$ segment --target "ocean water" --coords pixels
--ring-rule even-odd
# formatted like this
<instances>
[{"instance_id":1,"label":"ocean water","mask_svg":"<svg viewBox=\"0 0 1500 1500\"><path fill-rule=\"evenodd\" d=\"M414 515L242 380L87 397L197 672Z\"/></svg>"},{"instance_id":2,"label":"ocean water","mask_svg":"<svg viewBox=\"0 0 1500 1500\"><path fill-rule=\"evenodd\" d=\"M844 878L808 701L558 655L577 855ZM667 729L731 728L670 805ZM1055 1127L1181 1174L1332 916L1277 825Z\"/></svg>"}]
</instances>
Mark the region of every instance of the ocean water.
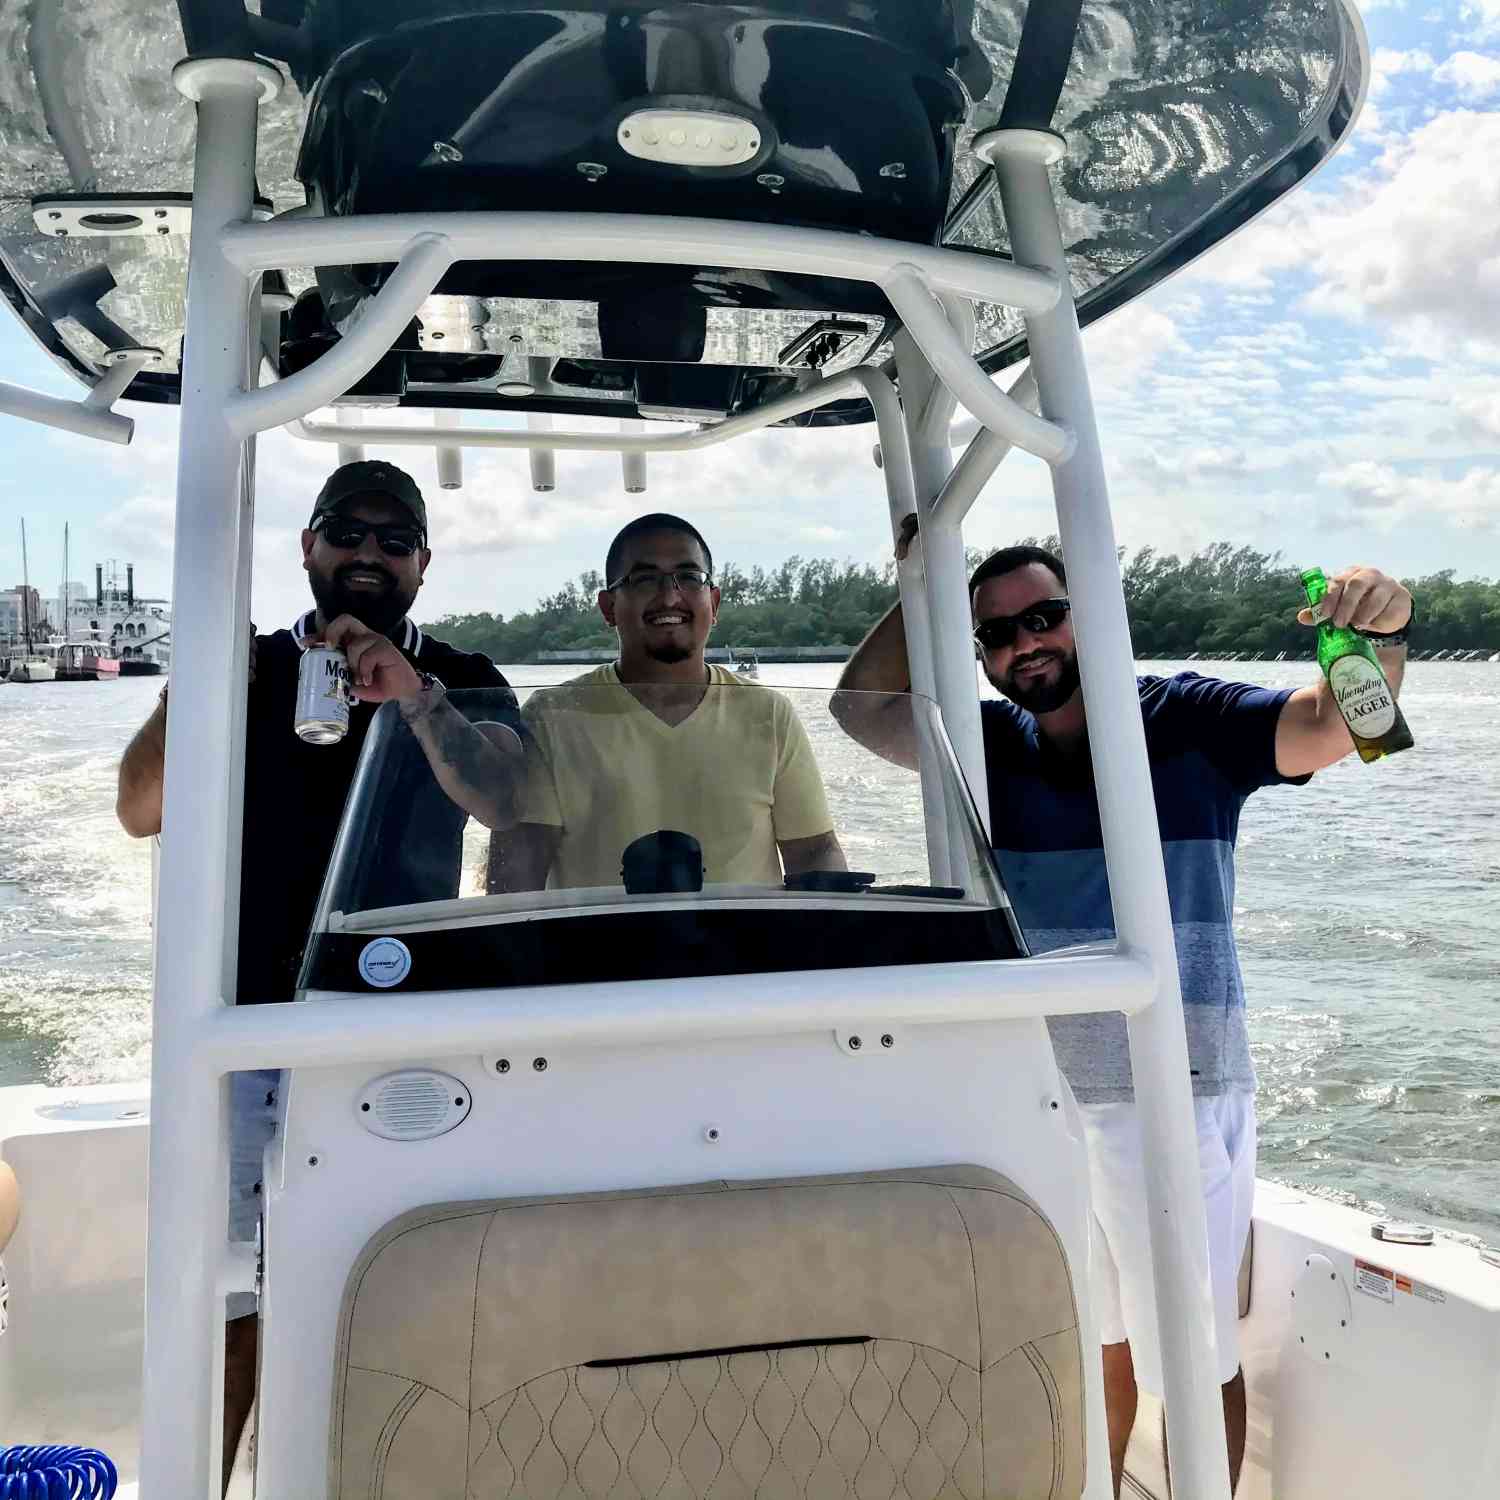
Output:
<instances>
[{"instance_id":1,"label":"ocean water","mask_svg":"<svg viewBox=\"0 0 1500 1500\"><path fill-rule=\"evenodd\" d=\"M1259 1092L1261 1174L1368 1207L1500 1241L1500 762L1496 756L1500 664L1415 663L1402 699L1418 745L1413 751L1367 768L1352 756L1302 788L1267 789L1250 798L1241 823L1236 901L1237 935L1248 994ZM0 685L0 1085L37 1081L63 1085L143 1078L149 1067L150 843L129 840L113 819L115 773L120 753L155 701L158 681L133 679L105 684ZM1307 663L1193 663L1193 668L1274 687L1307 682ZM838 667L767 665L761 679L771 685L831 688ZM883 821L877 812L844 840L852 848L915 835L910 817ZM839 764L837 736L815 736L830 785L858 770ZM518 686L558 680L556 669L518 667L506 672ZM1168 673L1181 664L1149 663L1142 670Z\"/></svg>"}]
</instances>

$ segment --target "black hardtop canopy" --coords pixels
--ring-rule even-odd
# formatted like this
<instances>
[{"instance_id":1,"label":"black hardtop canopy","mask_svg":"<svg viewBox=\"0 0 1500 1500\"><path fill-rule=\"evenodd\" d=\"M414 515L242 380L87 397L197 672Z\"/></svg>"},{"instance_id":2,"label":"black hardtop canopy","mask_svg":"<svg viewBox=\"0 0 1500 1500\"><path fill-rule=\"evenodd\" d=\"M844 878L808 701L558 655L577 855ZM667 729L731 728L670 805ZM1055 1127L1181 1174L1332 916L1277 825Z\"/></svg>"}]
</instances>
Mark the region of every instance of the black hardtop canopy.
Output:
<instances>
[{"instance_id":1,"label":"black hardtop canopy","mask_svg":"<svg viewBox=\"0 0 1500 1500\"><path fill-rule=\"evenodd\" d=\"M496 210L654 214L815 227L1009 256L992 172L969 149L976 133L1000 125L1055 130L1068 144L1054 177L1080 319L1086 323L1130 300L1225 238L1315 169L1348 131L1367 81L1368 57L1357 12L1337 0L757 0L652 4L619 0L262 0L258 16L231 0L38 0L0 17L0 281L12 307L59 362L92 384L112 349L154 345L164 357L133 380L132 399L178 400L195 132L194 107L173 89L171 67L183 56L258 56L275 62L288 84L262 111L256 175L265 216L306 209L328 215ZM629 416L684 412L711 420L793 391L810 376L887 359L896 316L878 289L859 281L738 269L544 261L456 264L352 398L396 404ZM292 301L273 346L280 375L299 371L332 345L391 268L353 265L315 271L288 265L267 281ZM654 109L707 115L745 148L730 166L664 162L637 154L626 138ZM992 372L1026 355L1019 315L998 306L979 306L977 347ZM528 397L504 379L505 359L546 360L547 379ZM797 419L809 424L865 420L869 405L847 400Z\"/></svg>"}]
</instances>

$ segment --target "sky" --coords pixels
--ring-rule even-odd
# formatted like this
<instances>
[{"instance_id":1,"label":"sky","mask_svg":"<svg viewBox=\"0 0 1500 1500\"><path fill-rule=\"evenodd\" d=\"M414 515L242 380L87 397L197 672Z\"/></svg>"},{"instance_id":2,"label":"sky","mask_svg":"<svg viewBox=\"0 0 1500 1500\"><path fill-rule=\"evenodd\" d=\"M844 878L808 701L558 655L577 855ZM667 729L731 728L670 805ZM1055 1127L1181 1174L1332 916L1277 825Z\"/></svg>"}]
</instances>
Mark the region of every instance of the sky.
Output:
<instances>
[{"instance_id":1,"label":"sky","mask_svg":"<svg viewBox=\"0 0 1500 1500\"><path fill-rule=\"evenodd\" d=\"M1500 148L1500 0L1366 0L1363 8L1375 65L1370 94L1351 141L1309 183L1193 267L1089 331L1086 340L1119 542L1183 554L1220 539L1281 555L1298 565L1368 563L1406 577L1452 568L1459 577L1500 577ZM873 426L826 433L769 433L692 455L653 457L645 496L624 494L616 456L559 453L557 491L541 496L530 490L525 453L466 453L464 489L439 492L430 450L369 450L411 468L429 497L434 557L415 614L423 621L475 610L517 614L584 570L601 568L608 537L642 509L684 513L707 535L718 562L773 567L793 554L881 564L890 550L883 484L871 461ZM123 449L0 418L0 588L21 580L18 517L27 517L32 584L50 596L62 577L63 523L71 524L71 577L91 581L96 560L134 561L138 593L169 597L177 411L129 403L136 440ZM275 433L260 439L252 616L263 631L288 623L309 603L297 539L334 452ZM1039 461L1013 453L970 513L965 539L984 547L1055 530L1048 471ZM63 396L79 394L11 317L0 319L0 370L8 380Z\"/></svg>"}]
</instances>

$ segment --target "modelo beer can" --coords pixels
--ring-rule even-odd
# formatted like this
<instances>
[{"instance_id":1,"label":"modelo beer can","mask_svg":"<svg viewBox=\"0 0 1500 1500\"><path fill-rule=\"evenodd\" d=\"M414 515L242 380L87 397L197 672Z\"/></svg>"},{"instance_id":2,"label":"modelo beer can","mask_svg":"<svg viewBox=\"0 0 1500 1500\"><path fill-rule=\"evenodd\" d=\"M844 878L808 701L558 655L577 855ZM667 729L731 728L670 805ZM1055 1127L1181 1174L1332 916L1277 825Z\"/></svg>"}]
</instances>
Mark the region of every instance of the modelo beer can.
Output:
<instances>
[{"instance_id":1,"label":"modelo beer can","mask_svg":"<svg viewBox=\"0 0 1500 1500\"><path fill-rule=\"evenodd\" d=\"M311 646L304 651L300 665L294 725L296 734L307 743L322 745L337 743L343 739L349 727L350 698L347 659L341 650L325 646Z\"/></svg>"}]
</instances>

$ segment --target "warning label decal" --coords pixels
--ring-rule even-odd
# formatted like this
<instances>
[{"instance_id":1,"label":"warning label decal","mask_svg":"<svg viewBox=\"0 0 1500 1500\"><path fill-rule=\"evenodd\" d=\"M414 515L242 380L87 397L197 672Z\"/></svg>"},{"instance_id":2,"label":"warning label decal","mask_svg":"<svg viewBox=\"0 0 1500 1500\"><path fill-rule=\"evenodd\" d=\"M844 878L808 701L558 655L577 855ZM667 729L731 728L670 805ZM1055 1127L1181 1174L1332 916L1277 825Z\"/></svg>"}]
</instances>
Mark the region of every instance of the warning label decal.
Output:
<instances>
[{"instance_id":1,"label":"warning label decal","mask_svg":"<svg viewBox=\"0 0 1500 1500\"><path fill-rule=\"evenodd\" d=\"M1388 1303L1394 1302L1394 1273L1390 1270L1357 1258L1354 1263L1355 1271L1355 1287L1358 1291Z\"/></svg>"},{"instance_id":2,"label":"warning label decal","mask_svg":"<svg viewBox=\"0 0 1500 1500\"><path fill-rule=\"evenodd\" d=\"M1441 1304L1446 1302L1446 1294L1439 1289L1398 1274L1394 1279L1396 1290L1410 1294L1432 1303Z\"/></svg>"}]
</instances>

